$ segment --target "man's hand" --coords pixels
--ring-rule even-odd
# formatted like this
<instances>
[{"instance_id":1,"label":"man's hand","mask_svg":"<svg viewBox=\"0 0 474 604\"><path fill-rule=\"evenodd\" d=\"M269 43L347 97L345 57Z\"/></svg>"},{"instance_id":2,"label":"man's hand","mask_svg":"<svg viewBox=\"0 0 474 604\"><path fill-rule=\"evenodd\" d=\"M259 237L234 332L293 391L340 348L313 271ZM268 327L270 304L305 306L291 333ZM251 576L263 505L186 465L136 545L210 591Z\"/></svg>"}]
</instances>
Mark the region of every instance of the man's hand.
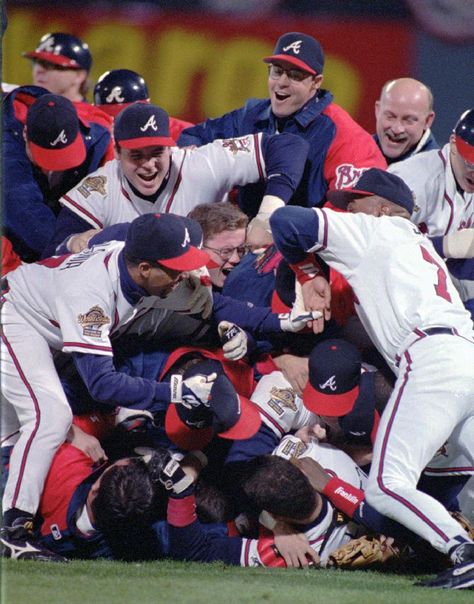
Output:
<instances>
[{"instance_id":1,"label":"man's hand","mask_svg":"<svg viewBox=\"0 0 474 604\"><path fill-rule=\"evenodd\" d=\"M99 462L102 463L108 460L108 458L99 441L97 438L85 432L76 425L72 424L67 436L67 442L84 452L88 456L95 462Z\"/></svg>"},{"instance_id":2,"label":"man's hand","mask_svg":"<svg viewBox=\"0 0 474 604\"><path fill-rule=\"evenodd\" d=\"M283 354L272 359L277 367L283 374L297 395L301 397L308 380L308 358L295 356L290 354Z\"/></svg>"},{"instance_id":3,"label":"man's hand","mask_svg":"<svg viewBox=\"0 0 474 604\"><path fill-rule=\"evenodd\" d=\"M202 374L198 374L183 380L181 375L175 374L171 376L171 381L170 385L171 391L171 403L180 403L189 409L201 405L209 406L210 391L218 374L214 372L209 375Z\"/></svg>"},{"instance_id":4,"label":"man's hand","mask_svg":"<svg viewBox=\"0 0 474 604\"><path fill-rule=\"evenodd\" d=\"M324 488L331 478L331 475L326 472L318 462L308 457L292 458L291 462L303 472L307 477L311 485L317 492L322 493Z\"/></svg>"},{"instance_id":5,"label":"man's hand","mask_svg":"<svg viewBox=\"0 0 474 604\"><path fill-rule=\"evenodd\" d=\"M101 231L101 229L91 229L84 232L76 234L70 237L67 243L67 247L69 251L73 253L77 253L83 250L88 247L89 240L95 235Z\"/></svg>"},{"instance_id":6,"label":"man's hand","mask_svg":"<svg viewBox=\"0 0 474 604\"><path fill-rule=\"evenodd\" d=\"M275 545L281 555L284 559L287 567L299 567L306 568L310 566L319 566L320 558L311 547L306 536L287 524L279 521L277 521L273 529Z\"/></svg>"},{"instance_id":7,"label":"man's hand","mask_svg":"<svg viewBox=\"0 0 474 604\"><path fill-rule=\"evenodd\" d=\"M321 318L312 321L312 329L315 334L321 333L324 328L324 321L331 319L331 292L330 285L324 276L317 276L305 282L301 287L301 292L304 308L308 310L321 312ZM296 294L298 296L299 283L297 283Z\"/></svg>"},{"instance_id":8,"label":"man's hand","mask_svg":"<svg viewBox=\"0 0 474 604\"><path fill-rule=\"evenodd\" d=\"M246 244L252 252L258 252L273 244L273 238L270 230L260 218L254 217L250 222L247 228L246 240Z\"/></svg>"},{"instance_id":9,"label":"man's hand","mask_svg":"<svg viewBox=\"0 0 474 604\"><path fill-rule=\"evenodd\" d=\"M223 348L224 357L230 360L235 361L243 358L247 354L248 344L248 338L245 331L235 324L227 321L221 321L218 326L219 335L223 344L222 350Z\"/></svg>"}]
</instances>

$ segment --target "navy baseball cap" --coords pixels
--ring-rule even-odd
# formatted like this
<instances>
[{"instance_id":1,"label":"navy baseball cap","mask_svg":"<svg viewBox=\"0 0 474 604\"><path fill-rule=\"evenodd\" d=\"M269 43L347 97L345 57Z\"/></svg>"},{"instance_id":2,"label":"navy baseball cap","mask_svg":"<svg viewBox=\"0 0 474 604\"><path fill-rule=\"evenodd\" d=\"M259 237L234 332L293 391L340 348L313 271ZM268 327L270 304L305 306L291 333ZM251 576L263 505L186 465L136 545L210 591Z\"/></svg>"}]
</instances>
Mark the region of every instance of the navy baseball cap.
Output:
<instances>
[{"instance_id":1,"label":"navy baseball cap","mask_svg":"<svg viewBox=\"0 0 474 604\"><path fill-rule=\"evenodd\" d=\"M319 415L336 417L345 415L351 411L357 400L368 395L361 381L361 369L362 357L356 347L342 339L328 339L315 346L311 352L309 359L309 380L303 392L303 401L306 408Z\"/></svg>"},{"instance_id":2,"label":"navy baseball cap","mask_svg":"<svg viewBox=\"0 0 474 604\"><path fill-rule=\"evenodd\" d=\"M213 360L208 360L199 363L187 369L183 375L184 379L200 374L209 375L214 372L219 373L211 389L208 407L205 404L188 408L180 404L170 404L165 417L165 426L166 432L171 441L184 450L201 449L208 445L215 435L232 440L243 440L251 437L259 430L261 423L261 418L257 406L245 397L238 395L233 385L224 373L221 364Z\"/></svg>"},{"instance_id":3,"label":"navy baseball cap","mask_svg":"<svg viewBox=\"0 0 474 604\"><path fill-rule=\"evenodd\" d=\"M41 60L69 69L83 69L90 72L92 61L92 57L88 45L78 38L70 34L58 32L54 33L47 33L42 37L36 50L22 53L25 58Z\"/></svg>"},{"instance_id":4,"label":"navy baseball cap","mask_svg":"<svg viewBox=\"0 0 474 604\"><path fill-rule=\"evenodd\" d=\"M79 126L79 120L77 112L72 102L62 96L51 94L45 94L36 100L29 108L26 119L26 135L33 162L41 168L50 171L62 171L76 167L83 163L86 157L86 147Z\"/></svg>"},{"instance_id":5,"label":"navy baseball cap","mask_svg":"<svg viewBox=\"0 0 474 604\"><path fill-rule=\"evenodd\" d=\"M474 164L474 109L470 109L463 113L457 123L454 130L456 148L463 159L472 164Z\"/></svg>"},{"instance_id":6,"label":"navy baseball cap","mask_svg":"<svg viewBox=\"0 0 474 604\"><path fill-rule=\"evenodd\" d=\"M353 188L329 191L326 195L327 199L336 207L343 209L347 209L349 202L356 198L376 195L386 199L404 208L411 214L414 207L414 199L413 194L409 187L399 176L378 168L370 168L363 173L356 182Z\"/></svg>"},{"instance_id":7,"label":"navy baseball cap","mask_svg":"<svg viewBox=\"0 0 474 604\"><path fill-rule=\"evenodd\" d=\"M322 73L324 66L324 53L320 44L316 39L306 34L295 32L289 32L281 36L278 40L272 55L263 59L264 62L269 63L279 60L289 63L302 70L314 75Z\"/></svg>"},{"instance_id":8,"label":"navy baseball cap","mask_svg":"<svg viewBox=\"0 0 474 604\"><path fill-rule=\"evenodd\" d=\"M193 270L205 266L209 259L208 254L192 245L188 226L190 218L185 220L176 214L153 214L149 213L138 217L132 221L128 229L124 249L125 253L132 258L155 262L173 270L182 271Z\"/></svg>"},{"instance_id":9,"label":"navy baseball cap","mask_svg":"<svg viewBox=\"0 0 474 604\"><path fill-rule=\"evenodd\" d=\"M135 102L130 105L121 111L117 117L114 124L114 138L118 145L125 148L132 149L155 145L164 146L174 146L177 144L170 135L168 114L161 108L152 104L140 102Z\"/></svg>"}]
</instances>

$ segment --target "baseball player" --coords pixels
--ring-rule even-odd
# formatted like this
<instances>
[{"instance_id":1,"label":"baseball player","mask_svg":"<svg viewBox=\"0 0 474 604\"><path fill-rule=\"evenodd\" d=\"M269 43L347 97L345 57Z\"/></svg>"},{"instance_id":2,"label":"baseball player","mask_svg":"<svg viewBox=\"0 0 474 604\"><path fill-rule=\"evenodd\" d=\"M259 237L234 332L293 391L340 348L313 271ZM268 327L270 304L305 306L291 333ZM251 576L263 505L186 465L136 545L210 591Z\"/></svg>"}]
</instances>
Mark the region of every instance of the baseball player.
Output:
<instances>
[{"instance_id":1,"label":"baseball player","mask_svg":"<svg viewBox=\"0 0 474 604\"><path fill-rule=\"evenodd\" d=\"M431 126L435 117L433 109L433 96L430 88L421 82L412 78L400 78L386 82L382 88L379 99L375 102L376 133L374 137L388 164L404 160L418 153L440 148L431 131Z\"/></svg>"},{"instance_id":2,"label":"baseball player","mask_svg":"<svg viewBox=\"0 0 474 604\"><path fill-rule=\"evenodd\" d=\"M80 117L87 122L99 124L111 132L112 120L108 114L87 102L86 98L89 87L89 74L92 64L92 57L88 45L78 38L68 33L60 32L46 33L41 39L37 48L33 51L24 52L23 56L31 60L33 65L32 73L34 84L46 89L51 93L63 96L73 102ZM107 159L113 159L113 145L111 141Z\"/></svg>"},{"instance_id":3,"label":"baseball player","mask_svg":"<svg viewBox=\"0 0 474 604\"><path fill-rule=\"evenodd\" d=\"M106 165L63 196L59 202L65 207L58 218L52 249L69 237L68 250L74 251L81 237L70 237L74 233L79 233L130 220L146 212L173 212L185 216L196 204L213 201L221 201L234 184L266 181L266 194L262 203L288 202L302 175L308 145L301 139L293 135L271 137L261 134L214 142L202 148L191 150L173 148L175 144L169 133L169 118L164 110L151 104L134 103L121 112L115 121L114 134L118 159Z\"/></svg>"},{"instance_id":4,"label":"baseball player","mask_svg":"<svg viewBox=\"0 0 474 604\"><path fill-rule=\"evenodd\" d=\"M178 141L179 146L206 144L216 139L246 135L250 133L263 132L270 134L287 132L296 134L306 140L310 146L303 178L292 199L292 204L304 206L319 206L324 203L327 190L350 187L365 169L372 167L386 168L386 162L372 137L351 118L341 107L334 103L332 94L323 88L324 53L319 42L314 38L301 32L287 32L278 39L272 55L263 59L268 65L268 79L269 99L249 99L244 106L218 118L211 119L183 131ZM262 193L257 187L245 187L239 194L239 204L245 213L252 217L256 215ZM260 208L259 223L253 224L252 229L262 224L264 229L268 229L268 215L274 209L274 205L267 209Z\"/></svg>"},{"instance_id":5,"label":"baseball player","mask_svg":"<svg viewBox=\"0 0 474 604\"><path fill-rule=\"evenodd\" d=\"M138 101L149 103L150 99L147 85L143 77L131 70L125 69L115 69L103 73L99 78L94 88L93 96L95 106L114 118L125 108L132 103ZM173 117L169 117L170 135L173 140L177 140L182 130L194 124Z\"/></svg>"},{"instance_id":6,"label":"baseball player","mask_svg":"<svg viewBox=\"0 0 474 604\"><path fill-rule=\"evenodd\" d=\"M338 192L330 197L332 202L350 213L338 213L327 209L281 208L271 217L271 226L277 247L302 280L305 305L310 310L312 306L311 277L320 270L314 256L314 252L344 276L354 290L357 314L374 344L398 377L380 423L374 447L373 461L366 493L367 501L382 513L396 520L431 543L434 548L451 557L454 567L427 584L434 587L464 588L474 584L474 544L440 504L416 488L421 471L451 434L456 431L457 441L472 464L473 397L474 387L474 338L472 322L447 274L446 267L429 242L408 219L413 211L413 199L410 189L395 175L373 169L378 179L384 179L397 204L375 196L360 198L348 192Z\"/></svg>"},{"instance_id":7,"label":"baseball player","mask_svg":"<svg viewBox=\"0 0 474 604\"><path fill-rule=\"evenodd\" d=\"M80 119L74 105L67 99L57 95L48 94L45 89L34 86L23 86L15 89L3 100L3 130L2 137L4 149L3 177L4 181L4 219L5 233L22 260L33 261L38 259L54 232L56 215L59 210L58 199L85 176L100 167L106 158L111 139L109 131L101 125L94 123L86 124Z\"/></svg>"},{"instance_id":8,"label":"baseball player","mask_svg":"<svg viewBox=\"0 0 474 604\"><path fill-rule=\"evenodd\" d=\"M389 168L390 172L402 178L414 193L415 205L411 220L431 238L439 254L446 258L468 258L474 255L474 108L462 114L455 127L448 143L440 150L434 150L414 156L403 162L398 162Z\"/></svg>"},{"instance_id":9,"label":"baseball player","mask_svg":"<svg viewBox=\"0 0 474 604\"><path fill-rule=\"evenodd\" d=\"M195 378L183 381L181 376L171 376L171 382L160 384L151 380L132 378L115 370L110 338L116 329L133 319L138 301L147 296L165 296L174 289L186 273L205 264L208 258L207 254L191 245L186 222L179 216L146 214L132 222L125 242L113 242L79 254L52 258L41 263L21 266L8 275L8 282L3 283L1 361L3 394L18 416L20 436L12 451L9 475L3 498L4 527L1 536L5 556L20 558L24 557L55 560L55 556L36 544L31 532L32 519L37 510L44 482L54 453L67 436L71 421L71 411L53 363L51 349L71 354L77 369L92 398L115 406L119 404L141 409L158 410L175 398L200 396L207 401L213 378Z\"/></svg>"}]
</instances>

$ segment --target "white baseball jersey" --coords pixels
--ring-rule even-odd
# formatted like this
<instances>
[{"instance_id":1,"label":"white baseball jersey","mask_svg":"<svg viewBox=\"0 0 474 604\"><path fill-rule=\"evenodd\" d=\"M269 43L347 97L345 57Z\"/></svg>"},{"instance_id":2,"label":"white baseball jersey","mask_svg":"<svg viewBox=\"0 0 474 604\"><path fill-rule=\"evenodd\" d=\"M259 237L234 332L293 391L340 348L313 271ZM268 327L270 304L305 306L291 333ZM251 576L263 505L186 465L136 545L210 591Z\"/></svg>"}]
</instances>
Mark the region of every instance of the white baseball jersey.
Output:
<instances>
[{"instance_id":1,"label":"white baseball jersey","mask_svg":"<svg viewBox=\"0 0 474 604\"><path fill-rule=\"evenodd\" d=\"M307 445L294 436L289 435L283 438L273 454L287 459L309 457L317 462L330 473L339 477L359 489L363 489L367 478L364 473L346 453L330 445L319 443L315 438ZM352 522L335 522L336 509L325 499L319 516L305 534L311 547L321 557L321 567L326 565L329 554L362 532L360 527ZM258 566L263 565L260 555L258 540L246 540L241 555L241 566Z\"/></svg>"},{"instance_id":2,"label":"white baseball jersey","mask_svg":"<svg viewBox=\"0 0 474 604\"><path fill-rule=\"evenodd\" d=\"M12 303L14 308L48 343L50 347L67 352L78 352L112 356L110 336L114 331L134 317L136 310L125 298L121 290L119 272L117 264L118 256L124 245L124 242L113 242L89 248L78 254L50 258L42 262L23 266L8 274L8 281L11 289L4 297Z\"/></svg>"},{"instance_id":3,"label":"white baseball jersey","mask_svg":"<svg viewBox=\"0 0 474 604\"><path fill-rule=\"evenodd\" d=\"M430 237L441 236L474 226L474 193L459 192L451 166L450 153L450 144L448 143L440 150L433 150L418 154L403 161L390 165L388 171L393 173L402 178L414 193L415 207L411 218L413 222L421 227Z\"/></svg>"},{"instance_id":4,"label":"white baseball jersey","mask_svg":"<svg viewBox=\"0 0 474 604\"><path fill-rule=\"evenodd\" d=\"M262 377L259 381L251 397L251 401L258 406L263 423L267 426L280 438L292 431L296 431L304 426L317 424L320 417L306 409L301 398L295 392L281 371L275 371Z\"/></svg>"},{"instance_id":5,"label":"white baseball jersey","mask_svg":"<svg viewBox=\"0 0 474 604\"><path fill-rule=\"evenodd\" d=\"M376 217L360 213L354 214L336 212L326 209L313 209L319 216L318 243L309 250L317 253L333 268L342 274L349 282L355 293L355 307L363 325L374 343L397 375L400 354L419 336L415 330L437 326L453 328L461 335L472 340L473 336L473 323L447 273L446 265L435 251L431 243L409 220L399 217Z\"/></svg>"},{"instance_id":6,"label":"white baseball jersey","mask_svg":"<svg viewBox=\"0 0 474 604\"><path fill-rule=\"evenodd\" d=\"M261 153L261 133L233 139L221 139L195 149L172 148L170 172L165 186L154 203L141 198L134 193L123 174L118 160L112 160L103 167L86 177L76 186L60 199L60 203L82 218L94 228L101 228L123 222L128 222L145 213L173 213L185 216L198 204L222 201L233 186L257 182L266 178L265 163Z\"/></svg>"}]
</instances>

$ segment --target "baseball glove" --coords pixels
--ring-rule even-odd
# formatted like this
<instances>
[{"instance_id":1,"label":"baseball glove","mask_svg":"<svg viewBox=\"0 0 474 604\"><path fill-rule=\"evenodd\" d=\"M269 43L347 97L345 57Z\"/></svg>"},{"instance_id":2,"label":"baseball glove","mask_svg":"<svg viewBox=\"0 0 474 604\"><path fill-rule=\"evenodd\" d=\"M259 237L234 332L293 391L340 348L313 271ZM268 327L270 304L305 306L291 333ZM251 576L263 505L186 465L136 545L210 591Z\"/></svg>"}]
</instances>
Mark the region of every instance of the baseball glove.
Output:
<instances>
[{"instance_id":1,"label":"baseball glove","mask_svg":"<svg viewBox=\"0 0 474 604\"><path fill-rule=\"evenodd\" d=\"M353 539L330 554L327 563L327 567L331 568L348 569L357 569L374 568L387 565L389 563L399 559L400 555L400 549L393 544L393 539L380 535L367 535L356 539Z\"/></svg>"},{"instance_id":2,"label":"baseball glove","mask_svg":"<svg viewBox=\"0 0 474 604\"><path fill-rule=\"evenodd\" d=\"M470 538L474 540L474 526L470 522L461 512L455 511L451 511L450 514L461 526L468 534Z\"/></svg>"}]
</instances>

